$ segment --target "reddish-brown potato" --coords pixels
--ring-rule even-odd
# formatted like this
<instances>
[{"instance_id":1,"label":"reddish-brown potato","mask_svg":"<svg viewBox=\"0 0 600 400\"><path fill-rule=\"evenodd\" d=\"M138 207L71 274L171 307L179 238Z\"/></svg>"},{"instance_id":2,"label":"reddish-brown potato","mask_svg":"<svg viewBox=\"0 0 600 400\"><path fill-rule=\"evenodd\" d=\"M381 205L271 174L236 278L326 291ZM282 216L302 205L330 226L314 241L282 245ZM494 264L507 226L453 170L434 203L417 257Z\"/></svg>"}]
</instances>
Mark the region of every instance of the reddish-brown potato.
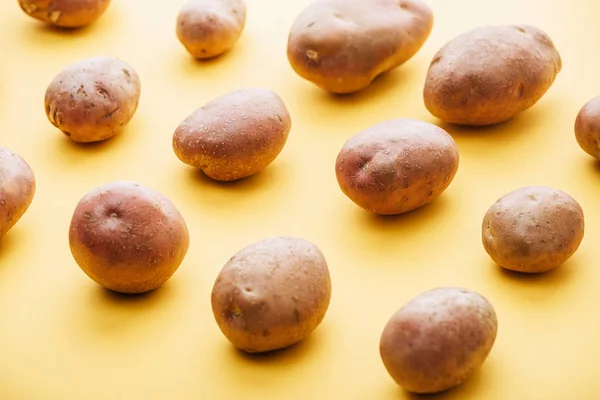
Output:
<instances>
[{"instance_id":1,"label":"reddish-brown potato","mask_svg":"<svg viewBox=\"0 0 600 400\"><path fill-rule=\"evenodd\" d=\"M72 254L79 267L93 280L105 288L122 293L143 293L156 289L165 283L179 267L187 252L189 245L189 234L185 221L175 206L163 195L156 191L128 181L115 181L92 190L79 201L72 217L69 234L69 241Z\"/></svg>"},{"instance_id":2,"label":"reddish-brown potato","mask_svg":"<svg viewBox=\"0 0 600 400\"><path fill-rule=\"evenodd\" d=\"M577 115L574 128L576 139L580 147L588 154L597 159L600 159L600 96L597 96L586 103L581 109Z\"/></svg>"},{"instance_id":3,"label":"reddish-brown potato","mask_svg":"<svg viewBox=\"0 0 600 400\"><path fill-rule=\"evenodd\" d=\"M459 164L459 150L453 138L444 130L432 124L410 119L398 119L383 122L355 135L348 140L338 155L336 162L336 176L341 190L354 202L361 207L376 214L390 215L408 212L431 202L447 189L457 172Z\"/></svg>"},{"instance_id":4,"label":"reddish-brown potato","mask_svg":"<svg viewBox=\"0 0 600 400\"><path fill-rule=\"evenodd\" d=\"M21 156L6 148L0 147L0 236L5 235L22 217L28 209L32 202L36 191L36 180L33 172L29 165Z\"/></svg>"},{"instance_id":5,"label":"reddish-brown potato","mask_svg":"<svg viewBox=\"0 0 600 400\"><path fill-rule=\"evenodd\" d=\"M97 20L106 10L110 4L111 0L19 0L19 4L23 11L30 16L36 19L55 26L65 28L79 28L89 25Z\"/></svg>"},{"instance_id":6,"label":"reddish-brown potato","mask_svg":"<svg viewBox=\"0 0 600 400\"><path fill-rule=\"evenodd\" d=\"M291 237L271 237L252 244L239 251L226 263L215 282L211 299L214 316L219 327L225 336L235 347L250 353L267 352L288 347L304 339L319 326L324 318L330 302L331 294L331 281L325 258L319 249L313 244L304 239Z\"/></svg>"}]
</instances>

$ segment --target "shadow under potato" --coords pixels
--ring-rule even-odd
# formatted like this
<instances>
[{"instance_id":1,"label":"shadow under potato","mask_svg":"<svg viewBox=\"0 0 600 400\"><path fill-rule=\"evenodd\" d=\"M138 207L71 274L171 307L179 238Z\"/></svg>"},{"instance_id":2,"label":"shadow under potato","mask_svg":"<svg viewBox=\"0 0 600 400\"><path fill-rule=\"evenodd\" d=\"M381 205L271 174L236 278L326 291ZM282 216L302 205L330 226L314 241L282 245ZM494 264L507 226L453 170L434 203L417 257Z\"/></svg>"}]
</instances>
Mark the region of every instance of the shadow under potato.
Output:
<instances>
[{"instance_id":1,"label":"shadow under potato","mask_svg":"<svg viewBox=\"0 0 600 400\"><path fill-rule=\"evenodd\" d=\"M567 280L572 278L574 269L578 268L575 261L567 260L567 261L553 270L541 273L524 273L503 268L492 261L490 261L490 268L494 268L497 275L507 281L522 283L524 285L538 284L551 286L559 282L563 283Z\"/></svg>"},{"instance_id":2,"label":"shadow under potato","mask_svg":"<svg viewBox=\"0 0 600 400\"><path fill-rule=\"evenodd\" d=\"M250 176L240 179L232 181L221 181L210 178L200 169L188 167L189 179L203 187L207 187L235 191L247 192L257 190L270 182L278 181L277 175L279 174L277 166L268 166L263 170Z\"/></svg>"},{"instance_id":3,"label":"shadow under potato","mask_svg":"<svg viewBox=\"0 0 600 400\"><path fill-rule=\"evenodd\" d=\"M318 332L314 332L303 340L289 347L264 353L249 353L238 349L229 343L226 343L231 347L231 351L235 353L235 356L246 362L256 365L293 364L297 362L299 358L306 356L315 346L314 336Z\"/></svg>"}]
</instances>

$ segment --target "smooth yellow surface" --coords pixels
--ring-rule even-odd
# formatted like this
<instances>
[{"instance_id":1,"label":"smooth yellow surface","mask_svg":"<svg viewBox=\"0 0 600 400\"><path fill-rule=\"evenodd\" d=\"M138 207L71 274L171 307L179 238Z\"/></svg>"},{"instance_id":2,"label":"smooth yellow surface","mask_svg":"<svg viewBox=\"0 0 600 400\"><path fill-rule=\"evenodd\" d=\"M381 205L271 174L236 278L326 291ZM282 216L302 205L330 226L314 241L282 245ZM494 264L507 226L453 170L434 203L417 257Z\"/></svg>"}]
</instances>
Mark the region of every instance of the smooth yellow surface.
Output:
<instances>
[{"instance_id":1,"label":"smooth yellow surface","mask_svg":"<svg viewBox=\"0 0 600 400\"><path fill-rule=\"evenodd\" d=\"M308 1L248 0L248 23L237 48L225 56L202 64L189 59L173 32L180 1L115 0L106 14L92 28L60 33L26 17L13 0L0 2L0 72L0 144L20 153L31 165L39 183L34 203L19 224L0 242L0 399L7 400L189 400L390 400L413 399L396 386L385 371L378 352L379 336L392 312L419 293L437 286L458 285L477 290L494 302L500 323L496 346L480 371L460 388L431 399L526 400L600 399L600 384L596 360L600 354L600 255L597 244L600 240L600 167L576 145L572 124L581 105L600 93L600 5L597 1L529 0L431 0L436 23L429 41L412 60L356 96L332 97L293 74L285 55L288 29ZM359 209L340 192L335 179L333 163L347 137L382 120L405 116L435 122L424 107L421 93L428 63L441 45L459 33L483 24L531 23L549 32L563 58L564 67L553 87L536 106L512 121L490 129L450 129L461 150L461 165L451 187L434 204L400 218L377 218ZM334 294L326 319L308 340L292 349L268 356L248 357L233 350L218 329L210 309L210 292L215 278L229 257L246 245L271 235L298 235L317 243L330 263ZM178 206L190 227L191 247L182 267L162 289L141 297L125 297L103 291L80 271L70 255L67 232L74 206L89 189L117 179L133 180L163 192ZM237 183L215 184L180 163L171 149L172 132L189 113L219 95L247 86L267 86L281 95L291 111L293 126L287 146L276 161L261 174ZM559 271L528 278L503 272L492 263L481 245L480 226L485 211L498 197L520 186L534 184L555 186L575 196L586 212L586 235L578 252ZM101 55L117 56L134 65L142 79L142 97L139 110L124 134L103 144L83 147L72 144L47 122L43 107L45 87L62 68L82 58Z\"/></svg>"}]
</instances>

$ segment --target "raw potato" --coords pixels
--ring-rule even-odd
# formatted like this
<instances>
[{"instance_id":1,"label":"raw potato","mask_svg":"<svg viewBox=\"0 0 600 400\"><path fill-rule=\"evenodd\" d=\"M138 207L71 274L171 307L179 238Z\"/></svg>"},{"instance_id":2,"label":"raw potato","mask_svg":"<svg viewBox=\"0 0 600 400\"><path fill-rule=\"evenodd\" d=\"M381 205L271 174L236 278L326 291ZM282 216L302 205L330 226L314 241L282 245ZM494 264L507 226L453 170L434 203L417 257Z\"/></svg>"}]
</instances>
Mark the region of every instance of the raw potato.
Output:
<instances>
[{"instance_id":1,"label":"raw potato","mask_svg":"<svg viewBox=\"0 0 600 400\"><path fill-rule=\"evenodd\" d=\"M110 4L111 0L19 0L19 4L23 11L32 17L36 19L58 27L67 28L80 28L91 24L97 20L106 10Z\"/></svg>"},{"instance_id":2,"label":"raw potato","mask_svg":"<svg viewBox=\"0 0 600 400\"><path fill-rule=\"evenodd\" d=\"M586 103L578 113L575 123L575 133L576 139L580 147L588 154L597 159L600 159L600 96L597 96Z\"/></svg>"},{"instance_id":3,"label":"raw potato","mask_svg":"<svg viewBox=\"0 0 600 400\"><path fill-rule=\"evenodd\" d=\"M392 378L407 391L422 394L438 393L455 387L468 380L487 358L495 342L498 327L497 316L491 303L485 298L474 291L452 287L434 289L423 293L410 301L393 315L383 331L380 342L380 354L385 367Z\"/></svg>"},{"instance_id":4,"label":"raw potato","mask_svg":"<svg viewBox=\"0 0 600 400\"><path fill-rule=\"evenodd\" d=\"M305 339L323 320L329 305L331 296L331 281L325 258L319 249L313 244L304 239L291 237L271 237L252 244L239 251L226 263L215 282L211 299L214 316L219 327L227 339L237 348L250 353L267 352L288 347Z\"/></svg>"},{"instance_id":5,"label":"raw potato","mask_svg":"<svg viewBox=\"0 0 600 400\"><path fill-rule=\"evenodd\" d=\"M185 48L195 59L206 59L215 57L232 49L240 38L245 26L247 10L245 2L241 0L189 0L182 8L178 14L176 33L179 40Z\"/></svg>"},{"instance_id":6,"label":"raw potato","mask_svg":"<svg viewBox=\"0 0 600 400\"><path fill-rule=\"evenodd\" d=\"M117 292L133 294L151 291L163 285L176 271L187 253L189 245L189 235L187 226L182 216L173 204L164 196L156 191L128 181L116 181L97 188L85 195L76 206L70 225L69 240L72 255L79 266L90 278L103 287Z\"/></svg>"},{"instance_id":7,"label":"raw potato","mask_svg":"<svg viewBox=\"0 0 600 400\"><path fill-rule=\"evenodd\" d=\"M33 172L29 165L21 156L6 148L0 147L0 237L5 235L21 218L28 209L32 202L36 191L36 180Z\"/></svg>"},{"instance_id":8,"label":"raw potato","mask_svg":"<svg viewBox=\"0 0 600 400\"><path fill-rule=\"evenodd\" d=\"M405 213L429 203L439 196L449 186L457 172L459 164L459 150L453 138L444 130L432 124L410 119L397 119L380 123L351 137L346 143L338 155L336 162L336 174L338 183L343 193L359 206L376 214L389 215Z\"/></svg>"},{"instance_id":9,"label":"raw potato","mask_svg":"<svg viewBox=\"0 0 600 400\"><path fill-rule=\"evenodd\" d=\"M289 33L287 51L289 62L296 73L301 77L330 92L342 94L356 92L368 87L376 77L403 64L415 55L427 40L433 27L433 11L423 0L378 0L374 1L354 0L319 0L311 4L297 17Z\"/></svg>"},{"instance_id":10,"label":"raw potato","mask_svg":"<svg viewBox=\"0 0 600 400\"><path fill-rule=\"evenodd\" d=\"M250 88L235 91L215 99L194 112L179 125L173 136L173 149L178 158L184 163L200 169L210 178L221 181L231 181L241 179L256 174L272 163L282 150L287 140L291 125L290 115L285 105L279 96L270 90L261 88Z\"/></svg>"},{"instance_id":11,"label":"raw potato","mask_svg":"<svg viewBox=\"0 0 600 400\"><path fill-rule=\"evenodd\" d=\"M433 59L428 71L424 88L424 99L427 109L436 117L448 123L478 126L491 125L506 121L537 103L551 86L562 67L561 57L548 35L536 27L525 25L482 26L457 36L440 49Z\"/></svg>"},{"instance_id":12,"label":"raw potato","mask_svg":"<svg viewBox=\"0 0 600 400\"><path fill-rule=\"evenodd\" d=\"M485 250L496 263L506 269L526 273L540 273L553 270L572 256L578 248L584 236L584 215L581 206L569 195L557 189L540 186L531 186L517 189L505 195L494 203L485 214L482 225L482 240Z\"/></svg>"},{"instance_id":13,"label":"raw potato","mask_svg":"<svg viewBox=\"0 0 600 400\"><path fill-rule=\"evenodd\" d=\"M73 141L78 142L95 142L105 140L121 132L125 125L129 123L137 109L141 91L141 84L137 73L129 64L119 59L106 57L84 59L75 63L61 71L53 80L47 88L45 96L45 109L49 121Z\"/></svg>"}]
</instances>

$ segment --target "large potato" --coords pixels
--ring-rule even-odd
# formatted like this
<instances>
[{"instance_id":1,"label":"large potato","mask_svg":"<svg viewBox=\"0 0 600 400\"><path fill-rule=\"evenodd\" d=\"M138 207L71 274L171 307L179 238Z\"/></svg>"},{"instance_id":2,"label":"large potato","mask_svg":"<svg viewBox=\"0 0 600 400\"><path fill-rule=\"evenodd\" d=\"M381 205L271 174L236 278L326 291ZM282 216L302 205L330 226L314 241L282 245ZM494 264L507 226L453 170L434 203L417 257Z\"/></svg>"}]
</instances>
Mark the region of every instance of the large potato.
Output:
<instances>
[{"instance_id":1,"label":"large potato","mask_svg":"<svg viewBox=\"0 0 600 400\"><path fill-rule=\"evenodd\" d=\"M235 347L250 353L266 352L288 347L305 339L322 321L329 306L331 295L331 281L325 258L319 249L313 244L304 239L291 237L271 237L249 245L238 252L224 266L214 284L211 300L215 320L225 336Z\"/></svg>"},{"instance_id":2,"label":"large potato","mask_svg":"<svg viewBox=\"0 0 600 400\"><path fill-rule=\"evenodd\" d=\"M459 164L459 150L453 138L444 130L432 124L410 119L397 119L380 123L351 137L344 145L336 160L336 174L339 185L344 194L361 207L376 214L389 215L405 213L429 203L439 196L449 186L457 172Z\"/></svg>"},{"instance_id":3,"label":"large potato","mask_svg":"<svg viewBox=\"0 0 600 400\"><path fill-rule=\"evenodd\" d=\"M232 49L239 39L245 26L246 18L246 3L242 0L188 0L180 10L177 20L176 34L180 42L194 58L203 59L211 58L222 54Z\"/></svg>"},{"instance_id":4,"label":"large potato","mask_svg":"<svg viewBox=\"0 0 600 400\"><path fill-rule=\"evenodd\" d=\"M600 96L597 96L587 102L581 109L577 115L574 128L576 139L580 147L588 154L597 159L600 159Z\"/></svg>"},{"instance_id":5,"label":"large potato","mask_svg":"<svg viewBox=\"0 0 600 400\"><path fill-rule=\"evenodd\" d=\"M433 27L433 13L429 6L421 0L378 0L374 1L354 0L320 0L312 3L298 16L291 28L288 39L287 54L291 66L298 75L325 90L335 93L352 93L366 88L377 77L383 73L398 67L414 56L427 40Z\"/></svg>"},{"instance_id":6,"label":"large potato","mask_svg":"<svg viewBox=\"0 0 600 400\"><path fill-rule=\"evenodd\" d=\"M129 64L119 59L106 57L84 59L75 63L61 71L52 81L45 92L45 107L47 116L50 122L72 140L76 142L95 142L105 140L121 132L125 125L129 123L137 109L141 91L141 84L137 73Z\"/></svg>"},{"instance_id":7,"label":"large potato","mask_svg":"<svg viewBox=\"0 0 600 400\"><path fill-rule=\"evenodd\" d=\"M210 178L221 181L231 181L241 179L257 173L267 167L281 152L287 140L291 125L290 115L285 105L279 96L270 90L261 88L250 88L235 91L213 100L191 114L177 128L173 136L173 149L178 158L184 163L200 169Z\"/></svg>"},{"instance_id":8,"label":"large potato","mask_svg":"<svg viewBox=\"0 0 600 400\"><path fill-rule=\"evenodd\" d=\"M28 209L32 202L36 191L36 180L33 172L29 165L21 156L6 148L0 147L0 236L4 235L18 222Z\"/></svg>"},{"instance_id":9,"label":"large potato","mask_svg":"<svg viewBox=\"0 0 600 400\"><path fill-rule=\"evenodd\" d=\"M93 280L105 288L122 293L144 293L162 286L176 271L186 255L189 245L189 232L183 217L172 203L160 193L132 182L116 181L97 188L86 194L78 203L73 214L69 232L69 241L72 254L79 267Z\"/></svg>"},{"instance_id":10,"label":"large potato","mask_svg":"<svg viewBox=\"0 0 600 400\"><path fill-rule=\"evenodd\" d=\"M584 215L581 206L569 195L557 189L539 186L531 186L517 189L503 196L490 207L483 218L482 227L482 241L485 249L492 259L503 268L524 273L541 273L554 269L571 257L579 247L584 235Z\"/></svg>"},{"instance_id":11,"label":"large potato","mask_svg":"<svg viewBox=\"0 0 600 400\"><path fill-rule=\"evenodd\" d=\"M58 27L67 28L79 28L89 25L97 20L106 10L112 0L19 0L19 4L23 11L32 17L36 19Z\"/></svg>"},{"instance_id":12,"label":"large potato","mask_svg":"<svg viewBox=\"0 0 600 400\"><path fill-rule=\"evenodd\" d=\"M548 35L536 27L524 25L506 25L480 27L459 35L441 48L434 57L429 68L424 87L424 99L427 109L436 117L448 123L477 126L490 125L506 121L537 103L551 86L562 67L561 57Z\"/></svg>"},{"instance_id":13,"label":"large potato","mask_svg":"<svg viewBox=\"0 0 600 400\"><path fill-rule=\"evenodd\" d=\"M385 367L395 382L409 392L424 394L438 393L455 387L468 380L487 358L495 342L498 327L497 316L491 303L485 298L474 291L453 287L434 289L421 294L407 303L392 316L383 331L380 342L380 354Z\"/></svg>"}]
</instances>

